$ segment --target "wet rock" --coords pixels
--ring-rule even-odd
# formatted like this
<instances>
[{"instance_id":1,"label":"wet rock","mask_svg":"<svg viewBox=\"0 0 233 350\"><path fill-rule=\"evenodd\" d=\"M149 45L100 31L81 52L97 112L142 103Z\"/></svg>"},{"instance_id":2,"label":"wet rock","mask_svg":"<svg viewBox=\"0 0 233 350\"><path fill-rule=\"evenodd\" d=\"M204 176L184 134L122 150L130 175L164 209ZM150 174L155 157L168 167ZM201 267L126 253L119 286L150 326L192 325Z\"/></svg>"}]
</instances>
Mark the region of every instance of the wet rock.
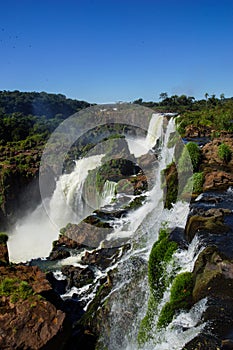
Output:
<instances>
[{"instance_id":1,"label":"wet rock","mask_svg":"<svg viewBox=\"0 0 233 350\"><path fill-rule=\"evenodd\" d=\"M187 241L186 241L184 236L185 230L183 228L179 227L175 227L170 234L169 239L170 240L176 242L181 249L188 249L188 245Z\"/></svg>"},{"instance_id":2,"label":"wet rock","mask_svg":"<svg viewBox=\"0 0 233 350\"><path fill-rule=\"evenodd\" d=\"M51 271L46 274L46 277L51 285L53 289L53 291L59 295L65 294L67 285L67 280L65 279L59 279L59 280L55 278L53 273Z\"/></svg>"},{"instance_id":3,"label":"wet rock","mask_svg":"<svg viewBox=\"0 0 233 350\"><path fill-rule=\"evenodd\" d=\"M85 255L82 257L82 261L84 264L95 265L99 267L99 268L103 270L110 266L117 261L120 256L122 251L125 251L129 249L131 245L127 245L121 250L118 247L114 248L104 248L96 250L92 252L90 252L86 251Z\"/></svg>"},{"instance_id":4,"label":"wet rock","mask_svg":"<svg viewBox=\"0 0 233 350\"><path fill-rule=\"evenodd\" d=\"M188 218L185 229L185 237L189 243L190 242L191 242L197 232L204 231L209 232L207 233L221 234L225 233L229 231L229 227L226 227L228 226L224 224L224 218L223 213L219 216L211 216L205 217L197 215L192 216ZM218 215L220 212L219 210Z\"/></svg>"},{"instance_id":5,"label":"wet rock","mask_svg":"<svg viewBox=\"0 0 233 350\"><path fill-rule=\"evenodd\" d=\"M197 336L185 345L182 349L183 350L220 350L221 341L220 340L215 338L214 336L206 334L201 334Z\"/></svg>"},{"instance_id":6,"label":"wet rock","mask_svg":"<svg viewBox=\"0 0 233 350\"><path fill-rule=\"evenodd\" d=\"M81 249L83 246L76 241L62 234L59 237L59 239L53 242L53 250L57 248L58 247L65 247L71 249ZM66 230L66 228L62 228L64 229L61 229L61 233L64 233Z\"/></svg>"},{"instance_id":7,"label":"wet rock","mask_svg":"<svg viewBox=\"0 0 233 350\"><path fill-rule=\"evenodd\" d=\"M70 256L70 252L67 250L63 248L65 247L58 247L52 251L49 256L49 258L51 261L55 260L59 260L64 259Z\"/></svg>"},{"instance_id":8,"label":"wet rock","mask_svg":"<svg viewBox=\"0 0 233 350\"><path fill-rule=\"evenodd\" d=\"M89 267L83 268L82 268L69 265L68 266L64 266L61 270L64 275L67 276L67 288L70 289L74 287L80 288L84 286L92 283L94 279L94 273Z\"/></svg>"},{"instance_id":9,"label":"wet rock","mask_svg":"<svg viewBox=\"0 0 233 350\"><path fill-rule=\"evenodd\" d=\"M64 235L74 241L79 245L94 248L98 247L101 241L102 241L111 233L113 229L108 227L97 227L91 224L91 222L88 223L84 221L83 221L78 224L79 225L73 224L69 224L64 230Z\"/></svg>"},{"instance_id":10,"label":"wet rock","mask_svg":"<svg viewBox=\"0 0 233 350\"><path fill-rule=\"evenodd\" d=\"M218 251L216 247L206 247L199 255L194 268L193 275L194 273L195 282L193 292L193 297L195 302L196 302L207 296L222 298L230 298L233 302L233 261L228 260Z\"/></svg>"}]
</instances>

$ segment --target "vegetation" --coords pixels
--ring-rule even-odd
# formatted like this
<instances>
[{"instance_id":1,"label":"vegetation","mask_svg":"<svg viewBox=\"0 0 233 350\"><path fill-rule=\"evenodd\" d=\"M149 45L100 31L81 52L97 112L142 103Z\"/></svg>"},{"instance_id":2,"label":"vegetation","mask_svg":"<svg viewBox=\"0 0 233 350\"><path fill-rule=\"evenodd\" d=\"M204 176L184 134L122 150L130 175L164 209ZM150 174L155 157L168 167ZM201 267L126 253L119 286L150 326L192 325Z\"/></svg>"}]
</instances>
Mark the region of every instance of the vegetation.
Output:
<instances>
[{"instance_id":1,"label":"vegetation","mask_svg":"<svg viewBox=\"0 0 233 350\"><path fill-rule=\"evenodd\" d=\"M231 160L232 154L232 152L229 146L224 143L223 143L218 146L218 155L220 159L226 163L227 163Z\"/></svg>"},{"instance_id":2,"label":"vegetation","mask_svg":"<svg viewBox=\"0 0 233 350\"><path fill-rule=\"evenodd\" d=\"M184 147L181 156L179 160L179 168L180 172L189 172L192 165L193 168L193 170L195 173L198 169L200 164L201 158L201 153L199 148L197 144L193 142L188 142ZM190 162L191 159L191 164Z\"/></svg>"},{"instance_id":3,"label":"vegetation","mask_svg":"<svg viewBox=\"0 0 233 350\"><path fill-rule=\"evenodd\" d=\"M6 244L8 240L8 235L6 233L2 232L0 232L0 244Z\"/></svg>"},{"instance_id":4,"label":"vegetation","mask_svg":"<svg viewBox=\"0 0 233 350\"><path fill-rule=\"evenodd\" d=\"M168 230L165 225L164 227L160 229L158 241L154 243L150 255L149 260L148 273L148 277L150 289L150 296L148 304L147 313L141 323L138 335L138 341L140 345L144 344L147 340L151 338L151 334L153 323L154 316L156 313L159 302L161 299L165 290L170 283L174 273L174 269L168 274L166 269L168 264L172 258L173 253L177 250L177 244L174 242L169 240L169 234Z\"/></svg>"},{"instance_id":5,"label":"vegetation","mask_svg":"<svg viewBox=\"0 0 233 350\"><path fill-rule=\"evenodd\" d=\"M198 173L194 173L189 179L184 189L184 193L192 193L196 195L198 195L202 193L203 192L204 176L203 172L196 172Z\"/></svg>"},{"instance_id":6,"label":"vegetation","mask_svg":"<svg viewBox=\"0 0 233 350\"><path fill-rule=\"evenodd\" d=\"M163 172L162 175L165 176L164 191L165 198L164 199L164 207L168 209L172 209L172 204L176 203L178 194L178 174L176 166L174 162L170 163Z\"/></svg>"},{"instance_id":7,"label":"vegetation","mask_svg":"<svg viewBox=\"0 0 233 350\"><path fill-rule=\"evenodd\" d=\"M173 283L171 288L170 301L165 304L160 313L157 325L159 329L160 328L167 326L172 320L175 314L178 310L182 309L186 310L190 308L192 304L192 294L194 283L193 278L193 274L190 272L183 272L185 273L178 274L175 279Z\"/></svg>"},{"instance_id":8,"label":"vegetation","mask_svg":"<svg viewBox=\"0 0 233 350\"><path fill-rule=\"evenodd\" d=\"M6 277L1 281L0 286L0 296L3 296L10 297L11 302L15 302L19 300L25 300L27 299L34 294L33 291L32 287L25 281L20 281L19 279L15 278L10 278Z\"/></svg>"}]
</instances>

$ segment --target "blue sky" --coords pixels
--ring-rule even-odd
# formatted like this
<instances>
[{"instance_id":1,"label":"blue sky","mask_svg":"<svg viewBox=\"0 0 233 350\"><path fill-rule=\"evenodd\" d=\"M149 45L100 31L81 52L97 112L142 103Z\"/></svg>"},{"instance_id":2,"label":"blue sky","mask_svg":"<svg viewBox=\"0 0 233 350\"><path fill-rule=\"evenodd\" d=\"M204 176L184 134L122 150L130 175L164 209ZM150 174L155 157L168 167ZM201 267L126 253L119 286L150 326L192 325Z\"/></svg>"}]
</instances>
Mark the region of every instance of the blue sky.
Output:
<instances>
[{"instance_id":1,"label":"blue sky","mask_svg":"<svg viewBox=\"0 0 233 350\"><path fill-rule=\"evenodd\" d=\"M201 99L206 92L219 96L222 92L227 97L233 96L233 0L192 0L75 0L9 0L1 2L0 17L0 90L43 91L64 94L68 97L99 103L122 101L132 101L139 98L158 101L160 92L166 92L170 95L183 93Z\"/></svg>"}]
</instances>

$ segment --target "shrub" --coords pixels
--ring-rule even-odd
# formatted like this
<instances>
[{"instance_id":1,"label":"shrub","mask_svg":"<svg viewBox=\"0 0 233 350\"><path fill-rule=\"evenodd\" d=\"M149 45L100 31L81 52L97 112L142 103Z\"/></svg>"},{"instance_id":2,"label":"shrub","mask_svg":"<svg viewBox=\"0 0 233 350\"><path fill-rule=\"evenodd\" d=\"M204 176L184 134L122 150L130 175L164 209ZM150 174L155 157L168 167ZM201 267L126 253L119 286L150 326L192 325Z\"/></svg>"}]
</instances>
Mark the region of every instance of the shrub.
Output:
<instances>
[{"instance_id":1,"label":"shrub","mask_svg":"<svg viewBox=\"0 0 233 350\"><path fill-rule=\"evenodd\" d=\"M178 174L176 166L174 162L172 162L172 163L168 165L164 171L162 173L163 176L165 176L164 197L164 207L168 209L172 209L172 204L176 203L178 194Z\"/></svg>"},{"instance_id":2,"label":"shrub","mask_svg":"<svg viewBox=\"0 0 233 350\"><path fill-rule=\"evenodd\" d=\"M201 155L199 147L196 143L192 142L189 142L186 146L188 150L191 160L193 167L194 172L197 171L200 163L201 157Z\"/></svg>"},{"instance_id":3,"label":"shrub","mask_svg":"<svg viewBox=\"0 0 233 350\"><path fill-rule=\"evenodd\" d=\"M198 194L202 193L203 190L204 176L203 172L197 172L199 173L194 173L193 176L193 193Z\"/></svg>"},{"instance_id":4,"label":"shrub","mask_svg":"<svg viewBox=\"0 0 233 350\"><path fill-rule=\"evenodd\" d=\"M227 163L231 160L232 154L232 152L229 146L224 143L223 143L218 146L218 157L223 161L226 163Z\"/></svg>"}]
</instances>

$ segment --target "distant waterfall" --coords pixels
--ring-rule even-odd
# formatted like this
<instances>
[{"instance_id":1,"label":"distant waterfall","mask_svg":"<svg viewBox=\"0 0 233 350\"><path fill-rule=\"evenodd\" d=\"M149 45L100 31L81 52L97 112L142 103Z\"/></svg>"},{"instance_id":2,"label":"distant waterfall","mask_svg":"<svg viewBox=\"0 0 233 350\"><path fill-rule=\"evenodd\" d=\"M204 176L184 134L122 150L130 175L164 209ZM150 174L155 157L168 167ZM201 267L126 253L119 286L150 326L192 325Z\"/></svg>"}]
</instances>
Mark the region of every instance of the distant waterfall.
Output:
<instances>
[{"instance_id":1,"label":"distant waterfall","mask_svg":"<svg viewBox=\"0 0 233 350\"><path fill-rule=\"evenodd\" d=\"M153 148L158 140L161 139L163 130L162 131L162 127L164 119L164 115L159 113L154 113L151 118L145 142L146 147L149 149Z\"/></svg>"},{"instance_id":2,"label":"distant waterfall","mask_svg":"<svg viewBox=\"0 0 233 350\"><path fill-rule=\"evenodd\" d=\"M146 137L144 138L132 138L128 136L126 136L126 140L127 140L130 152L136 157L140 157L141 155L146 154L158 143L162 141L163 134L163 130L162 126L164 121L164 115L160 113L154 113L151 117Z\"/></svg>"},{"instance_id":3,"label":"distant waterfall","mask_svg":"<svg viewBox=\"0 0 233 350\"><path fill-rule=\"evenodd\" d=\"M100 203L99 207L102 207L110 203L111 201L115 196L116 189L117 183L112 181L107 180L104 185L103 189L100 195Z\"/></svg>"}]
</instances>

